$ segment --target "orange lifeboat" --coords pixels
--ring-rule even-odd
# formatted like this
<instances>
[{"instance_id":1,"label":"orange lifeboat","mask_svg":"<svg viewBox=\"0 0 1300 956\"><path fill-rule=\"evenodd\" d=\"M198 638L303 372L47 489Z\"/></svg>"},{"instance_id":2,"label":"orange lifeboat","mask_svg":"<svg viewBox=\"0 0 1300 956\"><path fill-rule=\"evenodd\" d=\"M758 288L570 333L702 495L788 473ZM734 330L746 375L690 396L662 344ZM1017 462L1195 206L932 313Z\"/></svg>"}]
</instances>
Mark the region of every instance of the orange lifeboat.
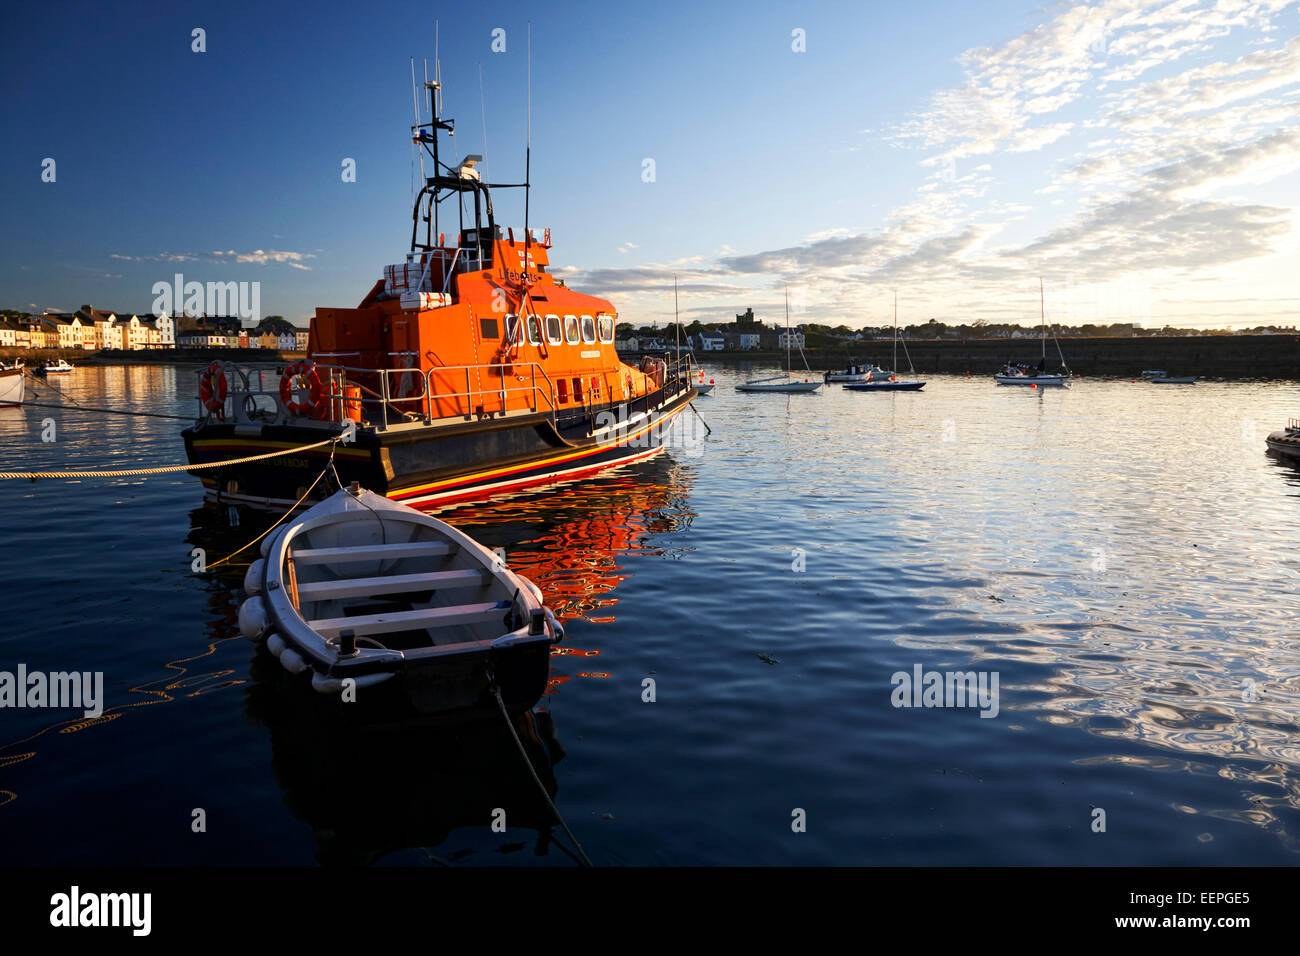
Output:
<instances>
[{"instance_id":1,"label":"orange lifeboat","mask_svg":"<svg viewBox=\"0 0 1300 956\"><path fill-rule=\"evenodd\" d=\"M439 116L436 92L429 88L429 122L412 127L412 137L433 165L413 205L410 249L401 262L388 265L356 308L318 307L311 322L307 366L269 370L243 368L229 375L230 394L221 409L201 408L198 424L183 433L190 462L201 463L251 456L272 448L302 446L351 424L356 440L332 451L337 475L411 505L442 503L575 476L661 452L668 423L697 395L689 367L664 356L633 366L621 361L614 344L618 313L611 301L577 291L551 273L551 230L502 228L495 219L493 189L530 188L530 184L490 184L482 180L473 154L449 165L440 152L440 133L452 131L454 121ZM211 494L237 486L240 499L253 504L291 504L332 452L329 447L202 474ZM308 389L289 387L285 396L265 385L270 371ZM446 199L453 199L454 222L440 212Z\"/></svg>"}]
</instances>

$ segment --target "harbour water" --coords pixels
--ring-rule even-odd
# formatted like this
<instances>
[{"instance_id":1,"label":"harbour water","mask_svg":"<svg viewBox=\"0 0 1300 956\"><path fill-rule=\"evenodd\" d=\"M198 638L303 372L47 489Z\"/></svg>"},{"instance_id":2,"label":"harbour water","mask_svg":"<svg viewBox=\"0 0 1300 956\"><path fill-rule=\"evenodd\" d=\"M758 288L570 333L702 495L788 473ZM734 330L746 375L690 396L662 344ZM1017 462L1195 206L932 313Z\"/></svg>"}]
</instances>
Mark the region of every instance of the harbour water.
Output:
<instances>
[{"instance_id":1,"label":"harbour water","mask_svg":"<svg viewBox=\"0 0 1300 956\"><path fill-rule=\"evenodd\" d=\"M713 366L714 394L695 402L713 433L693 432L660 457L587 480L440 511L538 583L569 628L529 743L547 753L555 803L596 864L1295 864L1300 858L1300 654L1296 642L1300 472L1265 455L1263 437L1296 413L1300 390L1293 382L1201 383L1190 388L1083 379L1068 391L996 388L990 377L931 376L923 393L736 394L733 384L770 370ZM203 505L198 481L184 473L145 478L0 482L0 576L5 596L0 669L103 671L105 714L91 721L70 710L0 709L0 863L314 863L573 865L563 837L541 838L546 815L504 729L404 728L336 737L319 726L268 655L236 634L242 558L204 574L191 570L196 546L214 563L259 533L271 519L256 511ZM0 410L0 466L7 470L156 467L183 461L179 421L32 407ZM189 415L194 378L186 367L81 368L33 399ZM893 675L917 670L997 677L996 715L968 706L900 706ZM506 809L506 832L491 828L495 809Z\"/></svg>"}]
</instances>

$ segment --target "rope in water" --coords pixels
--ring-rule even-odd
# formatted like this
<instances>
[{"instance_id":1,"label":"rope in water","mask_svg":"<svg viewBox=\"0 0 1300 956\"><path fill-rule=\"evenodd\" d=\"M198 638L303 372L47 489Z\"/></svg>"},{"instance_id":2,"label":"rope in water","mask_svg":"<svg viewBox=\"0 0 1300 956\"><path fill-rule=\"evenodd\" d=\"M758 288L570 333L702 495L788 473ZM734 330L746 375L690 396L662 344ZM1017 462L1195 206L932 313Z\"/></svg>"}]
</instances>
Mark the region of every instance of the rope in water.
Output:
<instances>
[{"instance_id":1,"label":"rope in water","mask_svg":"<svg viewBox=\"0 0 1300 956\"><path fill-rule=\"evenodd\" d=\"M0 479L82 478L95 477L131 477L195 471L229 466L293 454L321 447L338 442L340 437L336 436L318 442L294 448L217 462L158 467L154 468L94 471L26 472L0 472Z\"/></svg>"},{"instance_id":2,"label":"rope in water","mask_svg":"<svg viewBox=\"0 0 1300 956\"><path fill-rule=\"evenodd\" d=\"M593 867L592 863L554 804L541 781L513 725L501 695L500 690L494 679L492 679L491 690L494 695L502 716L531 775L548 807L573 844L581 858L583 865Z\"/></svg>"}]
</instances>

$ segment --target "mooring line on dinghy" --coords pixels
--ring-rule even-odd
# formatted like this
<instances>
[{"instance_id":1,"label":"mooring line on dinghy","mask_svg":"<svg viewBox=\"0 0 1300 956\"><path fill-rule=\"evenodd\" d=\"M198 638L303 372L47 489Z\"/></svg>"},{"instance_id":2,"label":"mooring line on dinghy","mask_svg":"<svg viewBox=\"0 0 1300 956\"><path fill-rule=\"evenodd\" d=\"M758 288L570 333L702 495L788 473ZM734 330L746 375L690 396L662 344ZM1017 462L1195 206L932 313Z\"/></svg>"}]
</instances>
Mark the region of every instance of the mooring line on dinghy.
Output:
<instances>
[{"instance_id":1,"label":"mooring line on dinghy","mask_svg":"<svg viewBox=\"0 0 1300 956\"><path fill-rule=\"evenodd\" d=\"M0 480L9 479L73 478L114 477L129 477L146 476L182 472L191 472L207 469L224 467L293 454L327 445L334 445L340 440L340 436L335 436L325 440L291 449L282 450L225 461L169 466L141 469L63 471L59 472L0 472Z\"/></svg>"},{"instance_id":2,"label":"mooring line on dinghy","mask_svg":"<svg viewBox=\"0 0 1300 956\"><path fill-rule=\"evenodd\" d=\"M487 673L490 683L490 689L495 698L502 716L521 756L548 807L573 844L579 855L581 864L587 867L594 866L577 839L559 812L538 775L515 729L500 693L500 689L490 668Z\"/></svg>"},{"instance_id":3,"label":"mooring line on dinghy","mask_svg":"<svg viewBox=\"0 0 1300 956\"><path fill-rule=\"evenodd\" d=\"M307 488L302 496L272 524L255 538L225 557L207 565L208 570L225 563L259 542L282 522L297 510L299 506L304 502L327 472L333 471L334 463L334 446L331 446L329 459L326 465ZM338 479L336 470L333 475Z\"/></svg>"},{"instance_id":4,"label":"mooring line on dinghy","mask_svg":"<svg viewBox=\"0 0 1300 956\"><path fill-rule=\"evenodd\" d=\"M703 417L694 406L693 402L687 404L704 425L706 429L706 435L711 435L711 429Z\"/></svg>"}]
</instances>

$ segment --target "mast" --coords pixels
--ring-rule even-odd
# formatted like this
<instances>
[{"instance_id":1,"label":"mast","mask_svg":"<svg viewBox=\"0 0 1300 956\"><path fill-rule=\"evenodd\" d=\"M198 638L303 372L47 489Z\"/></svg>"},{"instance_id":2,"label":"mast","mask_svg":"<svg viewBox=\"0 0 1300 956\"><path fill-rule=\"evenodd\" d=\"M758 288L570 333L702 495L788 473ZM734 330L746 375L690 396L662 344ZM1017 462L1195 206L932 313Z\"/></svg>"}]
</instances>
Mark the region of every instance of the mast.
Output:
<instances>
[{"instance_id":1,"label":"mast","mask_svg":"<svg viewBox=\"0 0 1300 956\"><path fill-rule=\"evenodd\" d=\"M1040 312L1042 331L1041 337L1042 347L1042 359L1044 363L1044 372L1045 370L1045 343L1046 335L1045 312L1045 300L1043 288L1043 281L1040 275Z\"/></svg>"},{"instance_id":2,"label":"mast","mask_svg":"<svg viewBox=\"0 0 1300 956\"><path fill-rule=\"evenodd\" d=\"M681 365L680 341L681 333L678 303L677 274L674 272L674 296L675 318L676 341L677 361L679 372Z\"/></svg>"},{"instance_id":3,"label":"mast","mask_svg":"<svg viewBox=\"0 0 1300 956\"><path fill-rule=\"evenodd\" d=\"M897 356L898 334L897 309L897 291L894 289L894 334L892 367L891 371L895 376L897 373Z\"/></svg>"},{"instance_id":4,"label":"mast","mask_svg":"<svg viewBox=\"0 0 1300 956\"><path fill-rule=\"evenodd\" d=\"M792 364L790 348L790 331L789 316L788 293L788 284L785 288L785 315L787 331L787 377L792 377Z\"/></svg>"}]
</instances>

